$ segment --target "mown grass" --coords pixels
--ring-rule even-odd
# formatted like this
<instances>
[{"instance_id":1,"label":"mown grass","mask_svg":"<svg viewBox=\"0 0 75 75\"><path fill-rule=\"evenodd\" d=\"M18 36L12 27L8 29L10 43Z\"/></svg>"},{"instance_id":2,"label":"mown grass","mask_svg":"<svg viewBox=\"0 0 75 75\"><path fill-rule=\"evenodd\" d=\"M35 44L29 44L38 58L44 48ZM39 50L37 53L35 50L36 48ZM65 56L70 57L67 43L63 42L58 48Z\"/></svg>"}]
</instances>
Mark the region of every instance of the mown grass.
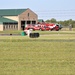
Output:
<instances>
[{"instance_id":1,"label":"mown grass","mask_svg":"<svg viewBox=\"0 0 75 75\"><path fill-rule=\"evenodd\" d=\"M56 34L58 33L51 35L40 35L40 37L38 38L30 38L27 36L4 36L6 37L2 36L0 38L0 75L75 75L75 36L74 34L70 35L72 34Z\"/></svg>"},{"instance_id":2,"label":"mown grass","mask_svg":"<svg viewBox=\"0 0 75 75\"><path fill-rule=\"evenodd\" d=\"M16 34L21 34L22 31L14 30L6 30L4 31L0 31L0 34L11 34L9 33Z\"/></svg>"},{"instance_id":3,"label":"mown grass","mask_svg":"<svg viewBox=\"0 0 75 75\"><path fill-rule=\"evenodd\" d=\"M33 33L40 33L42 35L46 35L49 34L47 35L52 34L75 34L75 31L33 31Z\"/></svg>"},{"instance_id":4,"label":"mown grass","mask_svg":"<svg viewBox=\"0 0 75 75\"><path fill-rule=\"evenodd\" d=\"M35 32L42 34L40 35L49 34L75 34L75 28L72 29L72 31L69 31L67 27L65 31L63 27L63 30L55 31L39 31L41 30L32 31L33 33L37 33ZM3 31L0 31L0 34L20 34L24 31L20 30L22 31L14 30L7 30Z\"/></svg>"}]
</instances>

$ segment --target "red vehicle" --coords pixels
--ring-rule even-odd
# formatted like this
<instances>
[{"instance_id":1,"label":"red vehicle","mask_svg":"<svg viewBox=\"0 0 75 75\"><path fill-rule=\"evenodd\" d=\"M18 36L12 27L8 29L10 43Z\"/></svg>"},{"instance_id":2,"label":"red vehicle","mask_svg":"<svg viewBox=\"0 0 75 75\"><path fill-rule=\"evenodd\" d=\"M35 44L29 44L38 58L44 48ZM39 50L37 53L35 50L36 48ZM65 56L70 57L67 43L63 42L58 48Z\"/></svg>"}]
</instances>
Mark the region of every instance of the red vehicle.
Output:
<instances>
[{"instance_id":1,"label":"red vehicle","mask_svg":"<svg viewBox=\"0 0 75 75\"><path fill-rule=\"evenodd\" d=\"M38 27L34 26L32 29L35 31L36 30L40 30L40 29L39 25Z\"/></svg>"},{"instance_id":2,"label":"red vehicle","mask_svg":"<svg viewBox=\"0 0 75 75\"><path fill-rule=\"evenodd\" d=\"M40 24L41 30L44 30L42 31L47 30L48 30L52 31L55 26L53 25L55 24L50 25L52 24L43 23L45 24Z\"/></svg>"},{"instance_id":3,"label":"red vehicle","mask_svg":"<svg viewBox=\"0 0 75 75\"><path fill-rule=\"evenodd\" d=\"M43 27L43 26L47 26L46 27L51 29L48 29L52 31L53 30L57 31L60 30L59 25L52 23L46 23L39 25Z\"/></svg>"},{"instance_id":4,"label":"red vehicle","mask_svg":"<svg viewBox=\"0 0 75 75\"><path fill-rule=\"evenodd\" d=\"M59 31L59 26L56 25L54 29L54 30Z\"/></svg>"},{"instance_id":5,"label":"red vehicle","mask_svg":"<svg viewBox=\"0 0 75 75\"><path fill-rule=\"evenodd\" d=\"M26 25L28 26L24 28L28 30L31 29L35 31L36 30L40 30L40 26L36 25Z\"/></svg>"},{"instance_id":6,"label":"red vehicle","mask_svg":"<svg viewBox=\"0 0 75 75\"><path fill-rule=\"evenodd\" d=\"M35 31L36 30L41 30L43 31L47 30L48 32L48 30L52 31L53 30L57 31L61 29L63 27L59 24L49 23L38 23L40 24L32 25L28 25L24 28L28 30L31 29Z\"/></svg>"},{"instance_id":7,"label":"red vehicle","mask_svg":"<svg viewBox=\"0 0 75 75\"><path fill-rule=\"evenodd\" d=\"M48 26L44 26L39 29L42 31L47 31L51 30Z\"/></svg>"}]
</instances>

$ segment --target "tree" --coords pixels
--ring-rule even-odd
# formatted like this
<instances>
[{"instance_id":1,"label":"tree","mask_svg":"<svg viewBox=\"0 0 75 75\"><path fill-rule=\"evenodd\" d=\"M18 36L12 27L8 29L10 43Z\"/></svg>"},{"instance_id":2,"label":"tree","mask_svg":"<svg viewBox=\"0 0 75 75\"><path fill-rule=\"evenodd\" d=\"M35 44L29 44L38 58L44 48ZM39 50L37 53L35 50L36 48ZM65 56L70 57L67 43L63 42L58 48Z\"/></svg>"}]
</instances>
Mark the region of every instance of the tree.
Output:
<instances>
[{"instance_id":1,"label":"tree","mask_svg":"<svg viewBox=\"0 0 75 75\"><path fill-rule=\"evenodd\" d=\"M67 27L70 25L72 25L73 29L75 26L75 21L71 19L62 21L57 21L57 20L53 18L50 20L46 20L47 23L57 23Z\"/></svg>"},{"instance_id":2,"label":"tree","mask_svg":"<svg viewBox=\"0 0 75 75\"><path fill-rule=\"evenodd\" d=\"M57 22L56 19L53 18L49 21L52 23L56 23Z\"/></svg>"},{"instance_id":3,"label":"tree","mask_svg":"<svg viewBox=\"0 0 75 75\"><path fill-rule=\"evenodd\" d=\"M50 23L50 20L46 20L47 23Z\"/></svg>"}]
</instances>

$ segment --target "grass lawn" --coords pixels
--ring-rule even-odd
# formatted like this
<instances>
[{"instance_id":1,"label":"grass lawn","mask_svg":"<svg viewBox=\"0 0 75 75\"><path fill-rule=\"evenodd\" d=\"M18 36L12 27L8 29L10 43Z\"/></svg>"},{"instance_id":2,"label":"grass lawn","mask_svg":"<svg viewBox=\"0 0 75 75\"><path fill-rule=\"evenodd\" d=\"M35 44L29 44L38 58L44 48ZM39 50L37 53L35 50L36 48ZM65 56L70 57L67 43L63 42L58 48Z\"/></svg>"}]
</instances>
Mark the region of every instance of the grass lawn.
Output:
<instances>
[{"instance_id":1,"label":"grass lawn","mask_svg":"<svg viewBox=\"0 0 75 75\"><path fill-rule=\"evenodd\" d=\"M61 32L57 34L57 32L55 33L54 31L54 34L46 35L40 35L40 37L38 38L30 38L27 36L0 36L0 75L75 75L75 36L74 32L67 32L66 34L66 32L63 34L59 34L63 32ZM69 33L73 33L71 34Z\"/></svg>"}]
</instances>

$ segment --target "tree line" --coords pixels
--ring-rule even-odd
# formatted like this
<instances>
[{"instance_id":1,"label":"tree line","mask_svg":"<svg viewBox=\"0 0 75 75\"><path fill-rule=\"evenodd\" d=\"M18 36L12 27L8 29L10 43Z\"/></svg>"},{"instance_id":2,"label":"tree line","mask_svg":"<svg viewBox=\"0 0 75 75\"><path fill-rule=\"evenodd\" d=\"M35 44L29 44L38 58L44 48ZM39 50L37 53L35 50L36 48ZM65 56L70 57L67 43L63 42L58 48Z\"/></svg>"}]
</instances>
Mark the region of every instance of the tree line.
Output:
<instances>
[{"instance_id":1,"label":"tree line","mask_svg":"<svg viewBox=\"0 0 75 75\"><path fill-rule=\"evenodd\" d=\"M63 25L65 27L67 27L71 25L74 29L75 27L75 20L69 19L70 20L58 21L57 20L53 18L49 20L47 20L44 22L51 23L57 23Z\"/></svg>"}]
</instances>

